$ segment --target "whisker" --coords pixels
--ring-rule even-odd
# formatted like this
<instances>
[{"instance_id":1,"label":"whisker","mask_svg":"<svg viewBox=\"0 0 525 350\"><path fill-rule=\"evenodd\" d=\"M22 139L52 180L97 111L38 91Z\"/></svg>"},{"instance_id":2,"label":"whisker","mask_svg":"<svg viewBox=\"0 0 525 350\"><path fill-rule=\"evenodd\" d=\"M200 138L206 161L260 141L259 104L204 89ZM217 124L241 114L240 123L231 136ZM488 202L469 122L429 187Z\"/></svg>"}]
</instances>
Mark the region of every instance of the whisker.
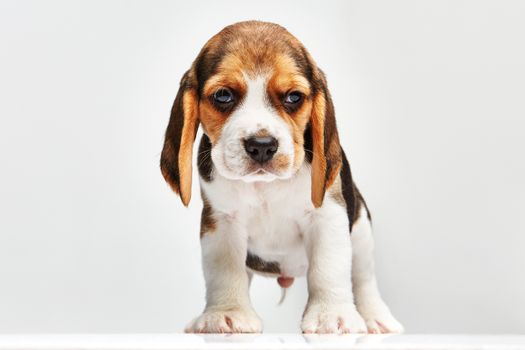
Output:
<instances>
[{"instance_id":1,"label":"whisker","mask_svg":"<svg viewBox=\"0 0 525 350\"><path fill-rule=\"evenodd\" d=\"M211 150L205 150L203 151L198 153L198 155L204 154L207 153L211 153Z\"/></svg>"},{"instance_id":2,"label":"whisker","mask_svg":"<svg viewBox=\"0 0 525 350\"><path fill-rule=\"evenodd\" d=\"M211 152L209 152L203 156L200 160L199 162L198 160L197 166L203 165L202 164L210 159L211 159Z\"/></svg>"}]
</instances>

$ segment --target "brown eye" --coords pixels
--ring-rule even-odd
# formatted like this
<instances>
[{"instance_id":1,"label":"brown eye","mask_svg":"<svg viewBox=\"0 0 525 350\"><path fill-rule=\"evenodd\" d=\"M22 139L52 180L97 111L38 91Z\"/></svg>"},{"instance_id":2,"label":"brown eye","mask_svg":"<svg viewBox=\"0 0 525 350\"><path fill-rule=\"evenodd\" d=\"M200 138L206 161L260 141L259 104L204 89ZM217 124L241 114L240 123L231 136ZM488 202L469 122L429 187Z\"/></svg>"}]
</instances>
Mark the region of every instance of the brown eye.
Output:
<instances>
[{"instance_id":1,"label":"brown eye","mask_svg":"<svg viewBox=\"0 0 525 350\"><path fill-rule=\"evenodd\" d=\"M284 101L285 104L291 106L289 107L294 107L299 104L302 100L303 98L303 94L297 91L293 91L291 92L290 92L285 96Z\"/></svg>"},{"instance_id":2,"label":"brown eye","mask_svg":"<svg viewBox=\"0 0 525 350\"><path fill-rule=\"evenodd\" d=\"M215 103L222 105L226 105L232 103L234 99L233 93L227 88L220 88L214 93L213 98Z\"/></svg>"}]
</instances>

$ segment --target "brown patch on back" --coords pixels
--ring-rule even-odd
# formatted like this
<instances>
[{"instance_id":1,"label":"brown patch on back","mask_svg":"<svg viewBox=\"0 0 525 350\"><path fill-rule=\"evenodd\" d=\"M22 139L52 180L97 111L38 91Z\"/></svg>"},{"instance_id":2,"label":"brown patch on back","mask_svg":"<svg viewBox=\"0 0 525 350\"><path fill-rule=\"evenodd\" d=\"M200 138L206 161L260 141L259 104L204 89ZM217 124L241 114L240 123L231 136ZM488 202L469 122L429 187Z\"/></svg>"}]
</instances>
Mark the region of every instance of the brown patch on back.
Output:
<instances>
[{"instance_id":1,"label":"brown patch on back","mask_svg":"<svg viewBox=\"0 0 525 350\"><path fill-rule=\"evenodd\" d=\"M366 210L367 217L370 222L371 220L371 214L367 204L364 198L358 188L354 182L354 190L356 194L356 200L357 198L359 204L357 212L358 217L359 216L361 210Z\"/></svg>"},{"instance_id":2,"label":"brown patch on back","mask_svg":"<svg viewBox=\"0 0 525 350\"><path fill-rule=\"evenodd\" d=\"M342 191L341 183L341 179L340 176L338 176L328 191L331 197L340 205L344 207L346 207L346 205L344 197Z\"/></svg>"},{"instance_id":3,"label":"brown patch on back","mask_svg":"<svg viewBox=\"0 0 525 350\"><path fill-rule=\"evenodd\" d=\"M359 217L362 210L366 210L368 220L371 220L370 213L362 196L357 187L353 181L349 163L344 152L342 150L342 164L340 173L338 179L340 183L341 193L344 199L344 206L346 207L349 223L349 231L352 232L352 226ZM337 189L333 190L337 192Z\"/></svg>"}]
</instances>

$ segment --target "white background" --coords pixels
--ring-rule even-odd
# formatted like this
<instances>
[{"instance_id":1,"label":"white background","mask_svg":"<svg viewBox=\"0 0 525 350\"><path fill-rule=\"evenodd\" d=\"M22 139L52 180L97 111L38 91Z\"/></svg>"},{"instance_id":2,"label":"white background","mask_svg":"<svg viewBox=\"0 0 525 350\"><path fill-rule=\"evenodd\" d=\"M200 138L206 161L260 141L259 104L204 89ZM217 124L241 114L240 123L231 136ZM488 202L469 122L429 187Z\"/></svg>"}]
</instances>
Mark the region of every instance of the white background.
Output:
<instances>
[{"instance_id":1,"label":"white background","mask_svg":"<svg viewBox=\"0 0 525 350\"><path fill-rule=\"evenodd\" d=\"M525 154L525 2L497 1L225 1L61 2L2 1L0 10L0 332L177 332L203 309L204 299L198 232L201 205L197 194L187 210L163 181L158 166L163 135L180 78L207 39L228 24L245 19L270 20L284 25L304 43L327 75L335 103L340 134L357 181L370 206L374 220L379 281L385 298L409 332L524 333L525 329ZM252 293L255 308L264 319L266 332L296 332L306 299L305 280L296 281L282 307L276 307L280 292L274 280L255 278Z\"/></svg>"}]
</instances>

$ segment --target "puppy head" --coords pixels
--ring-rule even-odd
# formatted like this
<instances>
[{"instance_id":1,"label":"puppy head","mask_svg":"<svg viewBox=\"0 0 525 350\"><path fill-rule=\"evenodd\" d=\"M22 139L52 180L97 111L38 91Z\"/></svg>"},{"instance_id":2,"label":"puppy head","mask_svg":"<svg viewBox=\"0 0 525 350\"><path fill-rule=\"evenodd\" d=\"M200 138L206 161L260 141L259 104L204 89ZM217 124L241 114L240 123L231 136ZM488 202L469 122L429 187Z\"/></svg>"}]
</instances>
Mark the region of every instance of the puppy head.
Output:
<instances>
[{"instance_id":1,"label":"puppy head","mask_svg":"<svg viewBox=\"0 0 525 350\"><path fill-rule=\"evenodd\" d=\"M191 195L192 149L199 123L212 144L211 156L215 170L226 178L248 182L291 178L305 160L312 165L312 202L317 207L321 206L326 189L332 184L341 166L341 157L333 107L324 76L300 42L282 27L269 23L250 21L228 26L208 41L190 68L183 77L172 110L161 157L161 168L163 176L175 192L179 193L184 204L188 205Z\"/></svg>"}]
</instances>

